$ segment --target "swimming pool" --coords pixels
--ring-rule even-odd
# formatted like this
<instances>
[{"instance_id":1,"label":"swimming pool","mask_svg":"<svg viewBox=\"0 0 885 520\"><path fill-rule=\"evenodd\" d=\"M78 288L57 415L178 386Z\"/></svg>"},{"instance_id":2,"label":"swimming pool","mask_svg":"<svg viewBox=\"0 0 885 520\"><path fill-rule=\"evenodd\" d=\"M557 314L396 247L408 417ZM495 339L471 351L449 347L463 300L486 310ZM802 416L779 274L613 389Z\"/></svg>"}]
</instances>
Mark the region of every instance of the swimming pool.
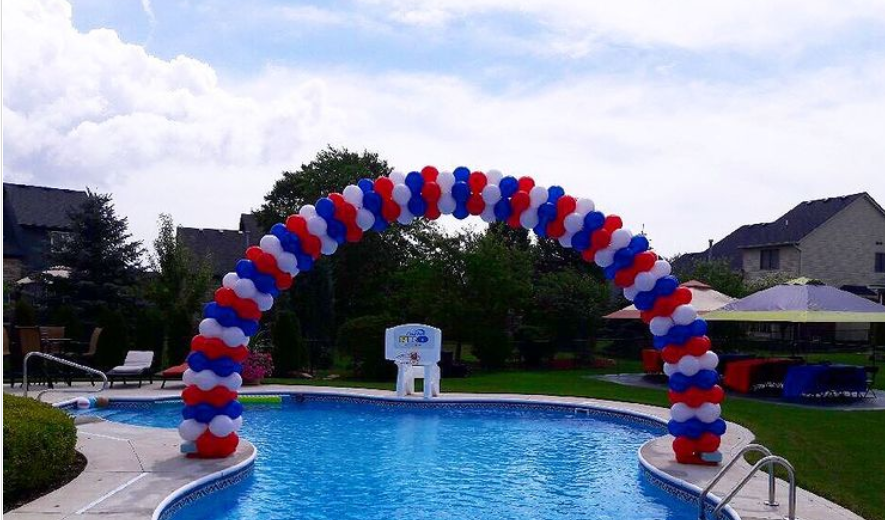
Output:
<instances>
[{"instance_id":1,"label":"swimming pool","mask_svg":"<svg viewBox=\"0 0 885 520\"><path fill-rule=\"evenodd\" d=\"M662 491L644 477L636 456L641 444L665 432L661 425L611 415L577 414L570 408L478 403L403 404L391 401L319 398L285 398L279 405L251 405L241 434L259 449L253 472L239 483L185 507L174 515L174 520L233 519L435 519L577 519L686 520L696 518L694 506ZM115 421L138 425L175 428L180 419L180 401L152 403L115 403L109 408L85 411Z\"/></svg>"}]
</instances>

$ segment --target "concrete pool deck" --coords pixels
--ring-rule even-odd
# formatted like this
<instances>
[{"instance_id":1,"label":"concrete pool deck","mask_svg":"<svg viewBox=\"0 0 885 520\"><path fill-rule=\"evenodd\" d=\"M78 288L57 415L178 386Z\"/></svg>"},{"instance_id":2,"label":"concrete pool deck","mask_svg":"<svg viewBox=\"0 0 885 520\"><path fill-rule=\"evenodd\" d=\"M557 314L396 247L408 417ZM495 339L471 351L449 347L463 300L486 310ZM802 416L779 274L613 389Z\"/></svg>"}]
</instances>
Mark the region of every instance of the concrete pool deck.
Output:
<instances>
[{"instance_id":1,"label":"concrete pool deck","mask_svg":"<svg viewBox=\"0 0 885 520\"><path fill-rule=\"evenodd\" d=\"M240 464L254 454L254 448L244 441L233 458L218 460L189 460L177 453L179 438L176 430L134 426L106 421L78 425L78 448L88 459L87 469L68 485L3 516L12 519L62 519L88 516L119 520L150 520L154 511L169 494L199 478ZM647 405L586 398L512 394L477 394L445 393L437 399L508 400L554 403L627 411L667 420L669 409ZM766 507L762 502L767 496L768 477L760 471L731 504L743 520L766 520L783 519L786 515L787 483L778 479L778 507ZM673 461L670 446L673 437L663 436L647 443L640 451L641 457L651 465L671 477L703 489L719 468L679 465ZM853 512L799 488L797 495L797 517L803 520L864 520ZM244 388L242 393L326 393L357 396L394 397L393 391L296 385L265 385ZM101 393L111 398L178 398L182 384L170 384L163 390L158 383L141 387L118 387ZM728 423L728 431L722 439L721 451L727 461L753 440L752 432L738 424ZM713 494L722 497L751 467L746 461L741 461L720 482ZM43 399L49 402L60 402L78 394L47 393ZM20 390L4 387L5 393L21 394Z\"/></svg>"}]
</instances>

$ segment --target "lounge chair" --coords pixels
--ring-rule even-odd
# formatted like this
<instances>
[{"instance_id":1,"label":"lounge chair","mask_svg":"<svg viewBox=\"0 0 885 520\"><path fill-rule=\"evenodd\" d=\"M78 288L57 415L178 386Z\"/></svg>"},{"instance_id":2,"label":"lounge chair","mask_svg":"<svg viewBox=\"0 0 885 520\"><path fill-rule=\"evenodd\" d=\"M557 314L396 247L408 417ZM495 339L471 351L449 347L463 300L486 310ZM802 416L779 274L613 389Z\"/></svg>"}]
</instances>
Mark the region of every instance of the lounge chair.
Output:
<instances>
[{"instance_id":1,"label":"lounge chair","mask_svg":"<svg viewBox=\"0 0 885 520\"><path fill-rule=\"evenodd\" d=\"M115 367L106 373L110 382L111 388L117 378L122 380L125 385L127 382L127 378L138 379L138 383L139 389L142 385L144 377L147 377L151 385L153 382L153 374L151 370L154 354L152 351L128 351L123 365Z\"/></svg>"},{"instance_id":2,"label":"lounge chair","mask_svg":"<svg viewBox=\"0 0 885 520\"><path fill-rule=\"evenodd\" d=\"M182 363L182 364L170 367L162 371L157 374L162 380L161 388L165 388L165 385L168 380L173 379L177 380L182 378L184 373L188 368L188 363Z\"/></svg>"},{"instance_id":3,"label":"lounge chair","mask_svg":"<svg viewBox=\"0 0 885 520\"><path fill-rule=\"evenodd\" d=\"M873 398L877 396L874 390L876 376L879 370L879 366L865 366L863 368L865 373L866 381L866 391L863 396L864 398L872 394Z\"/></svg>"}]
</instances>

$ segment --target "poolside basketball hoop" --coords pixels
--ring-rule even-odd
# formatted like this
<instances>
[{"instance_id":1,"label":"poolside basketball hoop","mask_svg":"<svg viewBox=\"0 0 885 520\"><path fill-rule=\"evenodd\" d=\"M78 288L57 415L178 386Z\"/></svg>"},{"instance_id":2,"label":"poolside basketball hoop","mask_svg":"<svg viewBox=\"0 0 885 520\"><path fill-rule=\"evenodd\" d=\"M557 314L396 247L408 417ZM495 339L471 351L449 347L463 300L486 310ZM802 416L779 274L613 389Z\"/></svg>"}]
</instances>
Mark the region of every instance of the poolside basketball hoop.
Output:
<instances>
[{"instance_id":1,"label":"poolside basketball hoop","mask_svg":"<svg viewBox=\"0 0 885 520\"><path fill-rule=\"evenodd\" d=\"M439 395L440 379L440 370L438 366L441 356L441 329L421 324L404 324L386 329L385 342L385 355L387 359L395 362L398 369L396 389L397 395L401 397L414 394L416 378L424 378L424 389L423 393L425 400Z\"/></svg>"}]
</instances>

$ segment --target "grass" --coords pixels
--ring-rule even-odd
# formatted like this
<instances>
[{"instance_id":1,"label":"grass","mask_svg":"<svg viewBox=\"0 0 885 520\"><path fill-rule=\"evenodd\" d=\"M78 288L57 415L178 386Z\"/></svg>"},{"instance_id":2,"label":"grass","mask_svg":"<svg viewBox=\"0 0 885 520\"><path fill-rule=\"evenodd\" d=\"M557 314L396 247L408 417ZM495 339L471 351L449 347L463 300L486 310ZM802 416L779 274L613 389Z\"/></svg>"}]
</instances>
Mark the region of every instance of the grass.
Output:
<instances>
[{"instance_id":1,"label":"grass","mask_svg":"<svg viewBox=\"0 0 885 520\"><path fill-rule=\"evenodd\" d=\"M838 503L870 520L885 520L885 411L854 411L850 412L810 409L730 396L724 406L725 419L747 426L756 434L757 440L793 463L801 486ZM511 393L590 397L665 406L669 406L664 390L631 387L587 377L616 371L612 369L563 371L510 371L476 374L464 379L448 379L443 382L443 391L482 393ZM297 384L392 389L393 382L375 382L338 379L330 381L270 379L267 383ZM620 360L617 371L634 372L639 370L639 362Z\"/></svg>"}]
</instances>

